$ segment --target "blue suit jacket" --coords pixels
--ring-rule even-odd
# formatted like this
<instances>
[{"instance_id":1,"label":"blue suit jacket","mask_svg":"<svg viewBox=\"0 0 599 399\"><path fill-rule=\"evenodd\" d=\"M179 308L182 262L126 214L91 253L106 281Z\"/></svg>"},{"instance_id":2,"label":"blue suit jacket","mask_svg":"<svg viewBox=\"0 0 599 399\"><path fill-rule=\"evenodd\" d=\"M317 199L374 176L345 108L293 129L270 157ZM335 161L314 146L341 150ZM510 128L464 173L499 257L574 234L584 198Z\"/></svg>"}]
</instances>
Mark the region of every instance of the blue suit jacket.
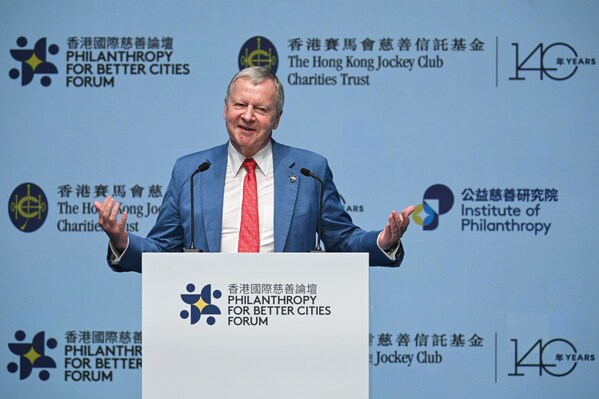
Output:
<instances>
[{"instance_id":1,"label":"blue suit jacket","mask_svg":"<svg viewBox=\"0 0 599 399\"><path fill-rule=\"evenodd\" d=\"M368 252L371 265L399 266L403 257L403 248L398 251L397 260L391 261L377 246L378 231L365 231L354 225L350 217L341 204L339 195L333 182L332 173L325 158L312 152L283 145L272 140L274 179L274 242L275 252L307 252L315 248L319 203L319 183L313 178L304 176L300 171L306 167L324 180L322 241L327 252ZM222 212L225 176L228 156L228 143L210 149L185 156L177 160L155 225L145 239L129 233L129 246L118 265L110 265L116 271L141 271L141 253L146 252L180 252L185 247L189 247L191 242L190 175L202 162L209 161L212 165L207 171L200 173L194 178L195 204L195 246L206 252L220 252L221 245Z\"/></svg>"}]
</instances>

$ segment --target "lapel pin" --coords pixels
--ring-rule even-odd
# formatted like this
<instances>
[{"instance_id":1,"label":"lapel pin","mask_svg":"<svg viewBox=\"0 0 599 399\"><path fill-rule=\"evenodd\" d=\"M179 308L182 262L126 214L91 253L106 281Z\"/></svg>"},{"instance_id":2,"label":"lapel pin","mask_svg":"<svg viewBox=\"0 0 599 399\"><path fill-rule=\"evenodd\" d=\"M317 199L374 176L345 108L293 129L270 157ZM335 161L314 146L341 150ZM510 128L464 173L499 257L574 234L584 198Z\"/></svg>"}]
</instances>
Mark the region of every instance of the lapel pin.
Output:
<instances>
[{"instance_id":1,"label":"lapel pin","mask_svg":"<svg viewBox=\"0 0 599 399\"><path fill-rule=\"evenodd\" d=\"M289 177L291 183L295 183L297 179L297 176L294 174Z\"/></svg>"}]
</instances>

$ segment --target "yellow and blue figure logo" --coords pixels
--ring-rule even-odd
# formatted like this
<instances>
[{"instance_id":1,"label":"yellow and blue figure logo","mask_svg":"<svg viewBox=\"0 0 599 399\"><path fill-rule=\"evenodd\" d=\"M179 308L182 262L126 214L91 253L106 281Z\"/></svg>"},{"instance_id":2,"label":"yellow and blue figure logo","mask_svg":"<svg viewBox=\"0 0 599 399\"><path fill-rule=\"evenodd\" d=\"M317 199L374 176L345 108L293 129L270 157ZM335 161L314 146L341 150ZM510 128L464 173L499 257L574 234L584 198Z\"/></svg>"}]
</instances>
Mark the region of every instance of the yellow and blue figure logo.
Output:
<instances>
[{"instance_id":1,"label":"yellow and blue figure logo","mask_svg":"<svg viewBox=\"0 0 599 399\"><path fill-rule=\"evenodd\" d=\"M425 192L423 198L423 203L417 206L412 214L412 218L415 223L423 227L423 230L427 231L434 230L439 226L439 216L448 213L454 205L454 196L450 188L442 184L436 184L429 187Z\"/></svg>"},{"instance_id":2,"label":"yellow and blue figure logo","mask_svg":"<svg viewBox=\"0 0 599 399\"><path fill-rule=\"evenodd\" d=\"M220 315L221 313L220 308L214 304L212 304L212 298L219 299L222 295L221 290L212 290L211 284L205 285L202 289L199 294L194 293L196 288L194 284L192 282L186 286L186 289L189 294L181 294L181 298L185 304L190 305L190 310L184 310L180 312L180 317L183 319L189 319L192 325L197 323L203 315L206 316L206 323L209 325L214 325L216 321L215 317L212 315Z\"/></svg>"},{"instance_id":3,"label":"yellow and blue figure logo","mask_svg":"<svg viewBox=\"0 0 599 399\"><path fill-rule=\"evenodd\" d=\"M45 354L46 346L50 349L56 348L57 344L56 339L52 338L45 340L45 332L40 332L35 335L31 343L24 343L26 336L24 331L19 330L15 334L15 338L18 342L8 344L9 349L14 355L19 356L19 363L13 362L9 363L7 368L10 373L15 373L19 370L19 379L23 380L29 377L34 369L42 369L38 375L41 381L49 380L50 374L47 369L56 368L56 363L51 357Z\"/></svg>"},{"instance_id":4,"label":"yellow and blue figure logo","mask_svg":"<svg viewBox=\"0 0 599 399\"><path fill-rule=\"evenodd\" d=\"M260 36L255 36L246 41L241 48L238 59L238 65L240 70L253 66L260 66L268 68L275 74L278 66L278 54L276 48L267 38Z\"/></svg>"},{"instance_id":5,"label":"yellow and blue figure logo","mask_svg":"<svg viewBox=\"0 0 599 399\"><path fill-rule=\"evenodd\" d=\"M26 232L31 232L35 231L41 227L45 221L48 213L48 202L45 194L40 187L33 183L28 182L20 185L12 192L9 202L9 216L14 226L21 231Z\"/></svg>"},{"instance_id":6,"label":"yellow and blue figure logo","mask_svg":"<svg viewBox=\"0 0 599 399\"><path fill-rule=\"evenodd\" d=\"M21 86L26 86L33 80L35 75L44 75L57 74L58 71L55 65L47 60L48 54L55 55L59 52L59 48L55 43L48 46L46 38L39 39L34 45L33 49L25 49L28 43L27 37L20 36L16 42L19 48L10 50L11 55L15 61L21 62L21 69L14 68L9 71L9 76L13 79L21 78ZM48 87L53 82L49 76L43 76L40 80L41 86Z\"/></svg>"}]
</instances>

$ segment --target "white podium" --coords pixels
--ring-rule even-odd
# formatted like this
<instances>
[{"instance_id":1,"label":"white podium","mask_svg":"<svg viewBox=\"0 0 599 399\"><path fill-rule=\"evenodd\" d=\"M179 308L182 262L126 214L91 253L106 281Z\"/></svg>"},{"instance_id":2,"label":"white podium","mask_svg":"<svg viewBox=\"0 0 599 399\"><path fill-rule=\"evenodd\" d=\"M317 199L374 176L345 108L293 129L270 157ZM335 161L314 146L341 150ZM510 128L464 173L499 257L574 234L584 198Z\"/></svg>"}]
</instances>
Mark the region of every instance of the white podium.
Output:
<instances>
[{"instance_id":1,"label":"white podium","mask_svg":"<svg viewBox=\"0 0 599 399\"><path fill-rule=\"evenodd\" d=\"M182 253L178 254L144 254L142 279L143 349L142 393L144 399L185 398L323 398L368 399L368 254L298 253L240 254Z\"/></svg>"}]
</instances>

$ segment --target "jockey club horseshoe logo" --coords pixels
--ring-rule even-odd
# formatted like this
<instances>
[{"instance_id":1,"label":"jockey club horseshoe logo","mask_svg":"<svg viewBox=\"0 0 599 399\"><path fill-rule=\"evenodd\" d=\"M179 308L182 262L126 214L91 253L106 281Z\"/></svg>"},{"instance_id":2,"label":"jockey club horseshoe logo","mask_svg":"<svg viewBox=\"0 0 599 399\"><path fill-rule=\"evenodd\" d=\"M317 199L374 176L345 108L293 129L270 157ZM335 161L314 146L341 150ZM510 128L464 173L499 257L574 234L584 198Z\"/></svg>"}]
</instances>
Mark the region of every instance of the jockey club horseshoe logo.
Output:
<instances>
[{"instance_id":1,"label":"jockey club horseshoe logo","mask_svg":"<svg viewBox=\"0 0 599 399\"><path fill-rule=\"evenodd\" d=\"M16 188L12 193L10 197L8 209L10 218L14 226L21 231L26 232L31 232L35 231L41 227L45 221L48 213L48 201L45 194L40 187L32 183L23 183Z\"/></svg>"},{"instance_id":2,"label":"jockey club horseshoe logo","mask_svg":"<svg viewBox=\"0 0 599 399\"><path fill-rule=\"evenodd\" d=\"M253 66L261 66L269 69L274 73L276 73L278 65L278 55L275 46L266 37L256 36L249 39L243 44L238 57L238 66L240 70Z\"/></svg>"}]
</instances>

